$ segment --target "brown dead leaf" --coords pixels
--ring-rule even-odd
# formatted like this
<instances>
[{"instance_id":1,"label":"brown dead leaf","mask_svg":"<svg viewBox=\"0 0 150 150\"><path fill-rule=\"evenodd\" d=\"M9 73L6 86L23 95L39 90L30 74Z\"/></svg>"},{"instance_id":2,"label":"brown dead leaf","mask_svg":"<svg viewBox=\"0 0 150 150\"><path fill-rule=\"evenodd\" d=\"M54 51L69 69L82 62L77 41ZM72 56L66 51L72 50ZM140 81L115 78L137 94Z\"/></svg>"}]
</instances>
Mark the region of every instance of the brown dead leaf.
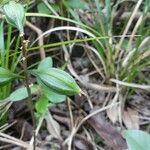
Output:
<instances>
[{"instance_id":1,"label":"brown dead leaf","mask_svg":"<svg viewBox=\"0 0 150 150\"><path fill-rule=\"evenodd\" d=\"M65 125L70 128L71 128L71 126L70 119L68 117L64 117L56 115L53 115L54 119L60 123Z\"/></svg>"},{"instance_id":2,"label":"brown dead leaf","mask_svg":"<svg viewBox=\"0 0 150 150\"><path fill-rule=\"evenodd\" d=\"M91 142L86 139L85 137L78 135L76 135L74 139L73 143L76 149L81 150L94 150L94 148Z\"/></svg>"},{"instance_id":3,"label":"brown dead leaf","mask_svg":"<svg viewBox=\"0 0 150 150\"><path fill-rule=\"evenodd\" d=\"M119 116L119 106L117 105L112 108L108 109L107 109L106 113L107 111L107 115L112 122L112 123L116 123L117 120L118 122Z\"/></svg>"},{"instance_id":4,"label":"brown dead leaf","mask_svg":"<svg viewBox=\"0 0 150 150\"><path fill-rule=\"evenodd\" d=\"M111 147L115 150L123 150L127 149L127 145L120 132L115 128L108 122L101 116L103 115L98 114L94 116L93 116L89 119L87 121L95 130L97 133L98 134L102 137L107 145Z\"/></svg>"},{"instance_id":5,"label":"brown dead leaf","mask_svg":"<svg viewBox=\"0 0 150 150\"><path fill-rule=\"evenodd\" d=\"M123 121L125 125L128 129L139 129L139 121L138 112L136 110L129 108L128 107L126 111L124 111L123 116Z\"/></svg>"},{"instance_id":6,"label":"brown dead leaf","mask_svg":"<svg viewBox=\"0 0 150 150\"><path fill-rule=\"evenodd\" d=\"M24 119L19 118L18 117L17 122L14 126L17 132L21 135L22 135L22 139L25 140L29 140L33 135L33 126L28 122Z\"/></svg>"},{"instance_id":7,"label":"brown dead leaf","mask_svg":"<svg viewBox=\"0 0 150 150\"><path fill-rule=\"evenodd\" d=\"M47 123L47 128L50 134L57 139L62 140L60 133L60 125L56 122L58 121L55 121L50 113L50 112L47 111L47 114L45 118Z\"/></svg>"}]
</instances>

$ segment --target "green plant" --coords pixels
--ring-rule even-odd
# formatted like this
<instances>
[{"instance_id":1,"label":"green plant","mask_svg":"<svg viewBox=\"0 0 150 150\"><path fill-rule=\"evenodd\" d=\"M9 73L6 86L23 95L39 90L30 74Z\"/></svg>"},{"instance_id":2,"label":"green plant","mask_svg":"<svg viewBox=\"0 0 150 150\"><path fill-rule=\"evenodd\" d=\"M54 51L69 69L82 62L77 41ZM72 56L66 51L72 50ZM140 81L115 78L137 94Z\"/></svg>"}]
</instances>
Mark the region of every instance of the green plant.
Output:
<instances>
[{"instance_id":1,"label":"green plant","mask_svg":"<svg viewBox=\"0 0 150 150\"><path fill-rule=\"evenodd\" d=\"M129 150L149 150L150 148L150 134L147 133L143 131L139 130L125 130L124 133L123 133L128 145Z\"/></svg>"},{"instance_id":2,"label":"green plant","mask_svg":"<svg viewBox=\"0 0 150 150\"><path fill-rule=\"evenodd\" d=\"M135 29L129 37L128 40L125 40L126 35L128 38L127 31L125 34L126 28L123 33L118 32L119 36L117 36L121 38L118 42L118 38L117 41L114 34L115 28L115 26L113 26L113 21L117 6L121 3L117 3L112 9L111 5L111 1L109 0L105 0L105 10L107 11L102 12L102 7L98 0L95 0L96 9L95 11L99 12L95 14L93 11L93 16L95 17L91 18L94 20L93 24L89 24L86 20L84 23L88 26L92 27L92 29L96 32L92 33L97 37L109 37L102 40L100 38L99 42L95 41L92 42L95 46L100 56L104 71L104 75L107 79L114 78L118 75L118 79L121 80L128 82L132 82L143 68L149 65L149 56L148 49L143 50L142 51L141 46L146 38L148 33L144 34L145 26L144 26L149 8L150 8L149 1L145 1L144 8L143 6L144 12L143 18L139 18L140 22L140 24L137 23L134 29ZM71 8L68 8L68 10L72 16L76 20L80 18L77 13L72 14L75 11L71 11ZM133 37L134 37L136 33L142 36L137 36L134 42ZM132 25L129 22L128 23L128 25ZM140 29L139 31L136 29ZM124 27L127 28L127 26ZM130 71L130 73L127 72ZM123 50L124 52L121 51Z\"/></svg>"},{"instance_id":3,"label":"green plant","mask_svg":"<svg viewBox=\"0 0 150 150\"><path fill-rule=\"evenodd\" d=\"M52 66L52 61L51 57L47 57L40 62L37 69L29 70L27 71L35 76L36 76L38 84L31 84L30 86L31 94L37 94L40 98L38 99L46 99L43 101L46 101L52 103L59 103L65 101L66 97L67 94L68 96L77 94L81 92L80 88L77 85L72 77L67 73L60 69L54 68ZM26 87L22 87L12 92L5 100L8 101L14 101L12 102L23 100L29 97L28 96L28 95ZM8 80L7 75L10 79L14 79L16 76L15 74L11 74L8 69L7 72L1 71L3 74L3 76L1 75L0 74L0 79L4 81L4 78L2 78L6 76L5 81L9 82L9 78ZM44 109L39 103L41 104L42 102L37 101L36 107L37 109L37 111L46 110L46 108ZM47 102L47 106L49 105Z\"/></svg>"},{"instance_id":4,"label":"green plant","mask_svg":"<svg viewBox=\"0 0 150 150\"><path fill-rule=\"evenodd\" d=\"M124 26L121 31L117 30L115 25L114 27L115 21L115 16L116 10L121 3L125 3L123 1L116 3L116 5L112 7L112 4L110 0L105 0L105 7L102 11L102 4L98 0L88 1L88 3L84 1L70 1L64 0L66 1L61 1L61 3L67 12L64 16L70 17L71 19L64 18L57 15L55 15L58 11L54 9L55 13L50 10L49 11L56 16L40 14L44 8L43 4L43 9L39 9L39 13L34 16L43 16L58 19L79 25L81 29L83 29L89 33L89 35L93 37L92 41L93 45L92 45L96 50L102 66L101 65L103 71L101 73L102 77L106 79L106 84L112 84L110 80L112 78L116 78L119 80L126 82L134 82L137 76L142 69L147 67L150 63L149 58L150 54L146 45L147 37L150 31L145 29L148 28L145 26L148 15L148 10L149 12L150 5L148 0L145 1L143 7L143 14L137 22L131 35L128 35L127 33L135 16L131 17L127 23L128 24L124 23ZM91 11L90 7L93 7L93 2L95 2L96 8L92 9L91 16L92 23L89 21L79 18L81 18L79 13L77 13L78 9L75 6L80 4L81 8L80 9ZM70 41L70 43L86 42L86 40L79 39L79 40ZM56 45L54 42L54 45L50 44L43 47L51 47ZM51 6L52 5L46 2L45 7ZM58 45L64 44L61 41ZM134 13L138 12L135 8ZM47 9L46 14L49 14ZM87 7L81 7L85 5ZM56 3L55 5L60 5ZM65 44L69 44L69 40L68 43ZM135 35L138 34L138 36ZM65 30L65 25L64 28ZM78 31L80 30L75 30Z\"/></svg>"},{"instance_id":5,"label":"green plant","mask_svg":"<svg viewBox=\"0 0 150 150\"><path fill-rule=\"evenodd\" d=\"M51 57L48 57L42 60L39 64L37 69L35 69L29 70L27 64L27 56L28 40L26 40L24 35L25 13L24 7L20 3L13 1L8 1L10 2L6 3L2 6L3 12L7 21L9 25L11 25L19 30L19 38L17 39L20 39L16 44L17 49L19 44L18 44L20 40L21 42L21 56L23 71L20 73L16 73L15 68L16 70L17 64L17 62L14 67L12 66L13 69L9 68L8 69L9 61L5 62L3 59L4 54L5 56L4 44L2 43L1 51L1 64L4 64L0 68L0 86L2 89L12 81L18 79L18 80L22 80L24 82L24 86L12 92L9 96L5 97L1 97L1 101L18 101L23 100L27 98L29 110L30 108L34 129L35 131L34 104L32 100L32 94L37 94L39 98L39 100L36 104L36 108L38 112L42 113L46 112L49 105L49 102L54 103L62 102L65 101L66 97L72 95L79 94L81 91L79 87L76 83L75 81L69 74L62 70L53 67L53 63ZM32 75L36 77L37 84L30 84L29 77ZM1 23L1 42L3 42L4 42L3 37L3 31L2 29L3 23ZM7 49L7 59L9 58L9 54L10 48L9 46ZM16 54L17 50L14 52L14 60L16 60ZM35 133L33 130L34 134L34 139L35 137ZM15 71L15 73L12 72L12 70ZM9 38L9 43L10 41L10 36ZM34 144L34 149L35 147L35 142ZM4 65L7 63L7 66ZM9 87L10 89L10 84Z\"/></svg>"},{"instance_id":6,"label":"green plant","mask_svg":"<svg viewBox=\"0 0 150 150\"><path fill-rule=\"evenodd\" d=\"M41 61L37 69L31 70L26 70L27 68L27 62L24 63L26 64L23 64L24 73L31 74L32 74L37 77L37 80L39 84L45 88L51 89L55 94L55 92L58 93L68 95L73 95L81 92L80 88L77 85L72 77L67 73L60 69L53 68L52 65L53 65L52 61L53 60L49 57ZM23 61L25 61L27 56L27 42L28 41L24 40L24 32L23 28L25 20L25 15L24 11L23 6L18 3L17 3L14 1L10 1L10 2L4 5L3 8L4 12L7 22L17 28L19 28L18 29L20 33L20 37L23 38L22 45L22 51ZM22 77L18 75L13 73L8 69L6 69L1 67L0 81L2 87L2 84L5 84L11 80L15 79L17 77L21 77L19 78L25 79L25 76Z\"/></svg>"}]
</instances>

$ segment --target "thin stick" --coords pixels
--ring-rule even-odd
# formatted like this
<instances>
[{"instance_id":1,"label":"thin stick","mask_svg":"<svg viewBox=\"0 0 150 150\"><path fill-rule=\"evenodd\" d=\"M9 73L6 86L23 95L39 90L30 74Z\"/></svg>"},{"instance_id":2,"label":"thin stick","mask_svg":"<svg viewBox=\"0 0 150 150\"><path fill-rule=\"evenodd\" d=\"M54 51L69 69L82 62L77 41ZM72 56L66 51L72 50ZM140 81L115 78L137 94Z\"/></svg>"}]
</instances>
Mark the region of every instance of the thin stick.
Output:
<instances>
[{"instance_id":1,"label":"thin stick","mask_svg":"<svg viewBox=\"0 0 150 150\"><path fill-rule=\"evenodd\" d=\"M35 131L35 135L37 136L43 122L45 115L45 114L44 112L39 121L39 122ZM33 136L30 141L30 145L33 145L34 141L34 136Z\"/></svg>"},{"instance_id":2,"label":"thin stick","mask_svg":"<svg viewBox=\"0 0 150 150\"><path fill-rule=\"evenodd\" d=\"M70 101L71 101L70 98L67 98L67 102L69 111L70 118L71 122L70 120L71 124L71 129L73 129L74 125L74 121L73 117L71 104Z\"/></svg>"},{"instance_id":3,"label":"thin stick","mask_svg":"<svg viewBox=\"0 0 150 150\"><path fill-rule=\"evenodd\" d=\"M35 150L36 144L36 139L35 130L36 126L35 125L34 110L34 106L32 100L32 96L29 84L29 79L27 67L27 52L28 40L25 40L24 35L24 33L22 33L20 34L22 47L21 46L22 54L23 65L24 75L25 76L24 80L28 95L27 104L29 108L31 114L33 126L34 129L33 130L34 141L33 146L33 150Z\"/></svg>"},{"instance_id":4,"label":"thin stick","mask_svg":"<svg viewBox=\"0 0 150 150\"><path fill-rule=\"evenodd\" d=\"M30 28L37 33L38 37L42 35L43 33L43 31L33 24L28 21L26 21L26 25ZM41 46L44 45L44 39L42 38L41 37L38 41L38 45L41 47L39 48L40 52L40 55L41 59L44 59L46 56L44 48L42 47Z\"/></svg>"}]
</instances>

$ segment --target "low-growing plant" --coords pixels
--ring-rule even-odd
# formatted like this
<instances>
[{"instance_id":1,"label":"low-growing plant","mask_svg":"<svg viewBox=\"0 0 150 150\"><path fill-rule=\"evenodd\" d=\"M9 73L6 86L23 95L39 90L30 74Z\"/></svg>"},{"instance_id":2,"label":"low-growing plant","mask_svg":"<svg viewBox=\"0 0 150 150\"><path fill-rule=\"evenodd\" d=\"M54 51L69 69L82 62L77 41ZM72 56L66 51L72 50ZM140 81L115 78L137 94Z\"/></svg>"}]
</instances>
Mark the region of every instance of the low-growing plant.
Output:
<instances>
[{"instance_id":1,"label":"low-growing plant","mask_svg":"<svg viewBox=\"0 0 150 150\"><path fill-rule=\"evenodd\" d=\"M149 58L150 54L147 47L149 30L146 30L147 27L145 26L147 17L148 17L148 12L150 8L150 4L149 0L146 0L143 4L143 14L137 22L131 35L128 35L129 29L133 20L135 16L131 17L128 22L124 22L123 30L120 31L116 29L115 22L115 14L120 4L124 5L124 1L116 3L112 8L111 0L105 0L105 8L98 0L88 1L89 2L76 0L74 1L70 1L64 0L66 1L61 1L61 3L67 12L63 17L70 17L71 19L64 18L59 16L45 15L42 13L49 14L56 14L58 10L54 7L54 11L48 10L50 11L43 12L45 7L53 6L53 4L46 3L44 6L44 3L40 3L38 6L39 15L42 16L59 19L73 23L81 27L74 29L74 31L80 32L89 36L90 36L89 41L92 41L92 45L96 50L101 63L100 67L102 71L101 72L102 78L105 78L107 83L111 84L110 78L116 78L119 80L126 82L133 82L136 78L139 73L142 69L147 67L150 63ZM78 9L89 12L92 22L88 21L86 19L80 19L80 13L78 13ZM85 42L88 41L88 38L83 40L81 39L72 41L69 42L71 43ZM66 28L64 25L60 30L73 30L71 27ZM95 5L95 9L90 10L92 9L89 7L93 7L93 2ZM43 36L51 32L51 30L43 34ZM50 47L53 45L45 45L45 47ZM136 13L137 10L135 6L134 12ZM55 4L57 6L60 4L56 3ZM80 3L80 7L75 7L79 5ZM64 44L63 42L58 45ZM34 15L38 16L35 14L30 14ZM140 6L140 3L137 5ZM83 16L85 15L81 13Z\"/></svg>"},{"instance_id":2,"label":"low-growing plant","mask_svg":"<svg viewBox=\"0 0 150 150\"><path fill-rule=\"evenodd\" d=\"M145 0L143 7L143 16L141 16L137 22L131 35L126 35L129 30L128 25L129 27L131 26L130 19L134 19L135 18L130 18L128 22L124 25L123 32L115 32L116 28L114 20L115 18L115 14L119 5L124 2L119 2L115 4L112 8L112 4L110 0L105 0L105 8L103 8L102 3L101 4L98 0L94 0L88 2L90 6L86 8L88 12L89 11L91 10L90 7L91 6L93 7L92 3L95 2L96 7L91 13L91 19L94 23L91 23L83 19L83 22L80 18L79 14L74 10L73 12L73 7L68 7L71 5L64 4L68 9L67 8L68 11L76 21L84 23L86 26L84 29L88 30L97 37L106 37L103 39L97 40L93 40L93 44L95 45L96 49L99 54L101 63L102 63L104 72L103 72L106 77L106 79L115 78L116 78L116 74L118 79L127 82L132 82L137 76L140 71L145 67L149 65L149 57L150 55L148 51L148 47L145 46L147 42L146 41L149 31L145 32L144 31L146 27L144 26L146 23L146 19L148 16L147 14L150 8L150 4L149 0ZM92 31L88 29L86 27L87 26L93 29L93 31ZM133 41L133 37L135 37L134 39Z\"/></svg>"},{"instance_id":3,"label":"low-growing plant","mask_svg":"<svg viewBox=\"0 0 150 150\"><path fill-rule=\"evenodd\" d=\"M6 61L3 61L3 56L5 55L4 44L5 43L2 43L1 48L1 64L5 64L0 66L0 88L2 88L9 84L13 81L15 80L19 80L23 81L24 85L22 87L15 90L8 96L3 98L4 97L1 97L1 101L10 101L14 102L19 101L26 99L27 99L28 103L28 106L31 112L32 119L34 128L35 130L34 104L32 100L32 96L33 94L37 94L39 98L35 105L36 109L39 113L45 113L50 103L57 103L62 102L66 100L66 96L69 96L81 93L81 90L72 77L66 72L60 69L54 68L53 66L53 62L51 57L46 58L41 61L36 69L30 69L29 71L27 64L27 56L28 40L25 39L24 27L25 21L25 11L23 5L17 2L13 1L9 1L9 2L4 4L2 7L3 12L8 24L18 29L19 31L19 35L21 43L21 57L18 61L22 61L22 69L23 71L17 73L15 69L16 69L17 65L13 68L13 72L9 66L8 68L9 62L7 62L7 66L5 66ZM33 75L36 79L36 83L30 83L29 76ZM1 23L1 42L4 42L3 37L3 23ZM10 46L7 49L7 57L9 57ZM18 42L16 48L17 49L18 47L19 50ZM10 41L10 36L9 38L9 43ZM14 52L15 54L17 50Z\"/></svg>"}]
</instances>

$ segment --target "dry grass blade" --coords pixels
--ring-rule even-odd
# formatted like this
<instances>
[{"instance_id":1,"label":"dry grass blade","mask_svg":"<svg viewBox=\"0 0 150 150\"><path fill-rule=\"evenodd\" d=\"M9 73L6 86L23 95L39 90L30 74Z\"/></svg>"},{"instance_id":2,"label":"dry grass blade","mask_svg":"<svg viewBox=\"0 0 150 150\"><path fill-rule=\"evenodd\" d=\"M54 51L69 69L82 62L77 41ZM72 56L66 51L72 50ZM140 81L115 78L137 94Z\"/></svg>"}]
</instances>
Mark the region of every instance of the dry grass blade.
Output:
<instances>
[{"instance_id":1,"label":"dry grass blade","mask_svg":"<svg viewBox=\"0 0 150 150\"><path fill-rule=\"evenodd\" d=\"M44 112L40 119L37 127L35 131L35 135L37 136L39 132L40 128L42 125L45 115L45 114ZM30 141L30 145L33 145L34 141L34 136L33 136Z\"/></svg>"},{"instance_id":2,"label":"dry grass blade","mask_svg":"<svg viewBox=\"0 0 150 150\"><path fill-rule=\"evenodd\" d=\"M63 143L65 146L66 142L69 146L68 150L71 150L71 145L73 138L83 123L89 119L93 116L108 109L113 107L119 104L120 103L117 103L109 105L97 110L92 112L92 113L88 115L80 121L78 125L72 129L72 131L70 135Z\"/></svg>"},{"instance_id":3,"label":"dry grass blade","mask_svg":"<svg viewBox=\"0 0 150 150\"><path fill-rule=\"evenodd\" d=\"M150 91L150 85L143 85L132 83L125 82L114 79L110 79L110 81L123 86L129 86L127 87L137 88Z\"/></svg>"},{"instance_id":4,"label":"dry grass blade","mask_svg":"<svg viewBox=\"0 0 150 150\"><path fill-rule=\"evenodd\" d=\"M77 27L69 26L62 26L60 27L56 27L48 30L38 37L32 44L32 45L38 40L48 34L51 34L53 32L67 30L80 32L85 34L93 38L96 38L96 36L90 32L81 28ZM97 40L98 42L99 44L99 40Z\"/></svg>"},{"instance_id":5,"label":"dry grass blade","mask_svg":"<svg viewBox=\"0 0 150 150\"><path fill-rule=\"evenodd\" d=\"M8 135L4 133L1 133L0 131L0 141L3 142L9 143L15 145L19 146L23 148L27 148L25 149L29 150L33 149L33 147L27 143L25 142L23 142L23 141ZM37 150L40 150L38 147Z\"/></svg>"},{"instance_id":6,"label":"dry grass blade","mask_svg":"<svg viewBox=\"0 0 150 150\"><path fill-rule=\"evenodd\" d=\"M18 122L16 120L11 123L9 125L8 123L0 127L0 132L3 132L11 127Z\"/></svg>"},{"instance_id":7,"label":"dry grass blade","mask_svg":"<svg viewBox=\"0 0 150 150\"><path fill-rule=\"evenodd\" d=\"M116 105L118 106L115 106L115 108L111 108L106 111L109 118L113 123L116 123L117 119L118 121L119 113L119 109L120 105ZM112 101L109 102L112 104L117 102L119 98L119 93L120 95L119 90L120 92L119 86L117 83L116 88L116 93Z\"/></svg>"},{"instance_id":8,"label":"dry grass blade","mask_svg":"<svg viewBox=\"0 0 150 150\"><path fill-rule=\"evenodd\" d=\"M38 37L40 37L43 33L43 31L39 29L39 28L28 21L26 21L26 25L30 28L37 33ZM44 45L44 41L43 38L40 38L38 41L38 43L40 47L40 52L41 59L44 59L46 54L45 55L45 51L43 47L41 47L42 46Z\"/></svg>"},{"instance_id":9,"label":"dry grass blade","mask_svg":"<svg viewBox=\"0 0 150 150\"><path fill-rule=\"evenodd\" d=\"M47 128L50 134L54 137L60 140L61 142L62 139L60 133L60 126L53 118L49 111L47 111L47 114L45 119L46 119L47 124Z\"/></svg>"},{"instance_id":10,"label":"dry grass blade","mask_svg":"<svg viewBox=\"0 0 150 150\"><path fill-rule=\"evenodd\" d=\"M130 18L126 27L124 31L121 39L120 40L120 41L118 45L118 49L120 49L121 46L125 37L125 36L127 33L133 21L140 6L143 1L144 0L139 0L136 5L134 10Z\"/></svg>"},{"instance_id":11,"label":"dry grass blade","mask_svg":"<svg viewBox=\"0 0 150 150\"><path fill-rule=\"evenodd\" d=\"M65 61L68 62L67 65L68 69L73 76L85 87L89 89L92 89L98 91L114 92L116 92L116 88L112 86L100 85L94 83L90 83L85 81L78 76L73 67L71 63L70 58L68 51L63 49L64 51L64 56L65 54L64 58L65 56Z\"/></svg>"},{"instance_id":12,"label":"dry grass blade","mask_svg":"<svg viewBox=\"0 0 150 150\"><path fill-rule=\"evenodd\" d=\"M91 62L97 71L101 76L101 77L105 79L104 73L100 70L99 65L98 67L94 61L95 60L90 57L91 56L87 50L87 54ZM83 47L84 47L84 48L89 50L95 54L96 54L96 55L99 59L99 54L97 50L93 47L89 45L85 44L75 44Z\"/></svg>"},{"instance_id":13,"label":"dry grass blade","mask_svg":"<svg viewBox=\"0 0 150 150\"><path fill-rule=\"evenodd\" d=\"M2 105L2 107L4 103L5 108L3 112L0 112L1 116L0 117L0 121L2 118L6 113L9 109L13 103L11 102L8 103L7 101L5 104L5 101Z\"/></svg>"},{"instance_id":14,"label":"dry grass blade","mask_svg":"<svg viewBox=\"0 0 150 150\"><path fill-rule=\"evenodd\" d=\"M127 128L130 129L139 129L139 121L138 112L135 110L128 108L127 110L123 112L123 121Z\"/></svg>"},{"instance_id":15,"label":"dry grass blade","mask_svg":"<svg viewBox=\"0 0 150 150\"><path fill-rule=\"evenodd\" d=\"M60 27L56 27L48 30L38 37L31 45L31 46L38 40L48 34L51 34L53 32L66 30L67 31L74 31L86 34L87 35L90 37L95 38L96 41L102 46L103 46L100 40L98 40L96 36L92 33L87 30L82 29L82 28L70 26L62 26ZM102 57L99 55L100 60L104 68L105 71L106 69L106 67Z\"/></svg>"},{"instance_id":16,"label":"dry grass blade","mask_svg":"<svg viewBox=\"0 0 150 150\"><path fill-rule=\"evenodd\" d=\"M128 49L131 47L133 39L134 38L137 31L139 27L140 26L143 19L143 13L139 18L132 32L130 39L128 43Z\"/></svg>"}]
</instances>

